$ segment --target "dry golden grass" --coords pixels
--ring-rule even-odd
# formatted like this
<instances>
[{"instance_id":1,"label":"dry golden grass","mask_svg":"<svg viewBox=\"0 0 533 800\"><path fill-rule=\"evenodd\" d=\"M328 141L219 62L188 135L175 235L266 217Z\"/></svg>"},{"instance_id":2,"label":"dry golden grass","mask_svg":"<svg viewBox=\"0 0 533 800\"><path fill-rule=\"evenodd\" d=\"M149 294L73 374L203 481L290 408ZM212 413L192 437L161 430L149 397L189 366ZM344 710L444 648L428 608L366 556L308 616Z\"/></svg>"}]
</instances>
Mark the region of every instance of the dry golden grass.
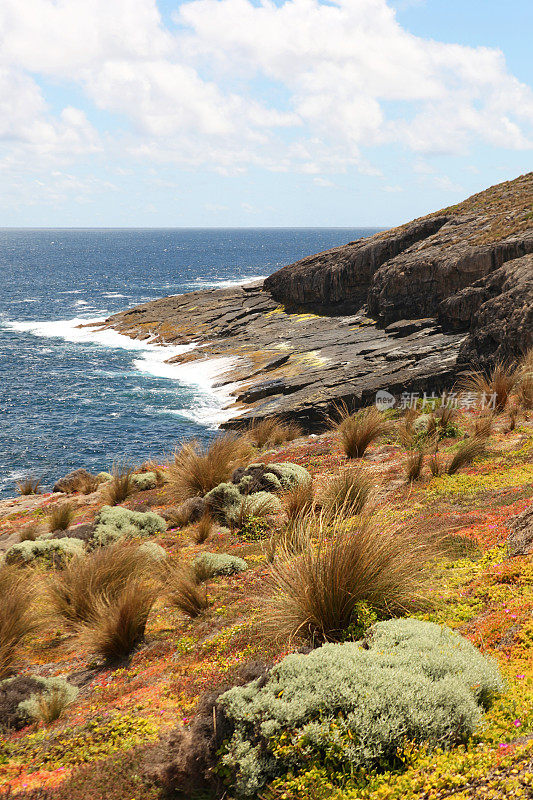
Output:
<instances>
[{"instance_id":1,"label":"dry golden grass","mask_svg":"<svg viewBox=\"0 0 533 800\"><path fill-rule=\"evenodd\" d=\"M66 530L73 521L75 513L74 506L69 503L62 503L53 507L48 518L48 528L50 532Z\"/></svg>"},{"instance_id":2,"label":"dry golden grass","mask_svg":"<svg viewBox=\"0 0 533 800\"><path fill-rule=\"evenodd\" d=\"M473 435L475 438L484 439L489 438L492 432L495 419L494 414L490 413L480 415L474 422L473 429Z\"/></svg>"},{"instance_id":3,"label":"dry golden grass","mask_svg":"<svg viewBox=\"0 0 533 800\"><path fill-rule=\"evenodd\" d=\"M320 499L323 509L330 514L350 517L361 513L371 498L373 491L373 482L368 472L363 468L357 465L351 465L341 470L338 474L328 481L321 493Z\"/></svg>"},{"instance_id":4,"label":"dry golden grass","mask_svg":"<svg viewBox=\"0 0 533 800\"><path fill-rule=\"evenodd\" d=\"M198 522L191 527L191 535L196 544L201 544L205 542L213 531L214 523L212 515L208 512L205 512Z\"/></svg>"},{"instance_id":5,"label":"dry golden grass","mask_svg":"<svg viewBox=\"0 0 533 800\"><path fill-rule=\"evenodd\" d=\"M37 701L38 718L45 724L49 724L60 718L68 705L68 701L64 692L57 688L41 694Z\"/></svg>"},{"instance_id":6,"label":"dry golden grass","mask_svg":"<svg viewBox=\"0 0 533 800\"><path fill-rule=\"evenodd\" d=\"M25 496L37 494L41 494L40 486L42 481L43 480L29 477L22 481L17 484L17 490L20 495Z\"/></svg>"},{"instance_id":7,"label":"dry golden grass","mask_svg":"<svg viewBox=\"0 0 533 800\"><path fill-rule=\"evenodd\" d=\"M243 430L245 434L258 448L262 448L266 446L278 446L287 441L291 441L303 435L301 427L296 423L291 421L286 422L278 417L271 417L265 419L257 420L253 420L251 424Z\"/></svg>"},{"instance_id":8,"label":"dry golden grass","mask_svg":"<svg viewBox=\"0 0 533 800\"><path fill-rule=\"evenodd\" d=\"M227 433L217 436L208 447L203 447L196 440L183 444L180 449L175 452L173 460L170 461L167 475L169 495L177 502L182 502L190 497L203 496L214 487L230 478L235 469L248 463L252 456L252 448L248 438Z\"/></svg>"},{"instance_id":9,"label":"dry golden grass","mask_svg":"<svg viewBox=\"0 0 533 800\"><path fill-rule=\"evenodd\" d=\"M134 491L134 485L132 479L133 470L130 465L118 462L113 465L112 470L113 479L109 481L105 488L105 495L107 503L112 506L118 505L126 500Z\"/></svg>"},{"instance_id":10,"label":"dry golden grass","mask_svg":"<svg viewBox=\"0 0 533 800\"><path fill-rule=\"evenodd\" d=\"M116 661L127 657L143 639L148 618L157 595L157 588L154 582L133 575L128 577L118 590L110 595L104 594L96 599L91 617L76 629L76 649L84 649L99 656L108 662Z\"/></svg>"},{"instance_id":11,"label":"dry golden grass","mask_svg":"<svg viewBox=\"0 0 533 800\"><path fill-rule=\"evenodd\" d=\"M358 609L364 604L373 610L379 619L408 613L427 604L427 586L430 564L436 552L435 544L426 536L414 531L386 529L367 518L359 518L356 525L349 525L342 519L328 520L321 516L311 528L308 544L297 556L290 550L282 550L281 556L270 566L269 597L265 610L266 623L273 634L289 641L303 639L313 643L342 640L346 631L356 620Z\"/></svg>"},{"instance_id":12,"label":"dry golden grass","mask_svg":"<svg viewBox=\"0 0 533 800\"><path fill-rule=\"evenodd\" d=\"M419 448L408 451L405 461L406 480L410 483L420 479L424 464L427 452L424 448Z\"/></svg>"},{"instance_id":13,"label":"dry golden grass","mask_svg":"<svg viewBox=\"0 0 533 800\"><path fill-rule=\"evenodd\" d=\"M307 481L301 484L297 484L283 494L281 498L284 509L286 513L289 524L291 524L300 518L312 512L314 505L314 491L312 481Z\"/></svg>"},{"instance_id":14,"label":"dry golden grass","mask_svg":"<svg viewBox=\"0 0 533 800\"><path fill-rule=\"evenodd\" d=\"M151 558L145 554L135 545L121 543L98 549L87 555L74 557L62 570L52 574L47 587L47 594L49 613L56 623L61 623L71 630L95 617L97 609L103 598L111 605L121 594L130 576L157 584L159 570Z\"/></svg>"},{"instance_id":15,"label":"dry golden grass","mask_svg":"<svg viewBox=\"0 0 533 800\"><path fill-rule=\"evenodd\" d=\"M454 474L460 469L473 463L474 460L484 455L487 449L487 441L484 439L472 437L461 443L449 462L445 469L446 473L450 475Z\"/></svg>"},{"instance_id":16,"label":"dry golden grass","mask_svg":"<svg viewBox=\"0 0 533 800\"><path fill-rule=\"evenodd\" d=\"M182 565L171 561L166 567L164 589L164 593L170 604L176 607L182 612L191 618L196 618L206 610L209 605L206 586L200 584L201 577L197 575Z\"/></svg>"},{"instance_id":17,"label":"dry golden grass","mask_svg":"<svg viewBox=\"0 0 533 800\"><path fill-rule=\"evenodd\" d=\"M10 676L15 670L18 660L20 648L25 638L39 627L39 620L35 612L34 602L36 591L35 582L31 574L19 568L5 565L0 567L0 680Z\"/></svg>"},{"instance_id":18,"label":"dry golden grass","mask_svg":"<svg viewBox=\"0 0 533 800\"><path fill-rule=\"evenodd\" d=\"M533 348L530 348L524 355L518 364L516 374L517 378L516 387L517 400L525 410L529 410L533 409Z\"/></svg>"},{"instance_id":19,"label":"dry golden grass","mask_svg":"<svg viewBox=\"0 0 533 800\"><path fill-rule=\"evenodd\" d=\"M333 422L332 427L339 440L342 448L348 458L361 458L364 454L369 445L391 430L391 424L375 406L371 406L351 414L345 406L337 410L338 420Z\"/></svg>"},{"instance_id":20,"label":"dry golden grass","mask_svg":"<svg viewBox=\"0 0 533 800\"><path fill-rule=\"evenodd\" d=\"M464 393L475 395L478 403L489 405L494 401L494 411L498 414L503 412L517 383L518 376L515 368L498 362L492 369L486 372L473 372L463 378L459 383L458 388Z\"/></svg>"},{"instance_id":21,"label":"dry golden grass","mask_svg":"<svg viewBox=\"0 0 533 800\"><path fill-rule=\"evenodd\" d=\"M38 523L29 523L19 532L19 541L35 541L40 534L44 532L43 526Z\"/></svg>"}]
</instances>

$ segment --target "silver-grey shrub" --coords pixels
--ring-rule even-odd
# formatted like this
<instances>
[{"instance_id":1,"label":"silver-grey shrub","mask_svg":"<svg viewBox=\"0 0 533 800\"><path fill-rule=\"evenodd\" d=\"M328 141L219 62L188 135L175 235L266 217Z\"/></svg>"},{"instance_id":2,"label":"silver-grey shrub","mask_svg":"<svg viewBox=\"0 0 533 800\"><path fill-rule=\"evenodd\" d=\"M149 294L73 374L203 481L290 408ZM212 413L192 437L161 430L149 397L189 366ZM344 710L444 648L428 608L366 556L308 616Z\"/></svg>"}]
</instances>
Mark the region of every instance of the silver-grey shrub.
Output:
<instances>
[{"instance_id":1,"label":"silver-grey shrub","mask_svg":"<svg viewBox=\"0 0 533 800\"><path fill-rule=\"evenodd\" d=\"M35 540L28 540L12 545L5 555L5 563L10 564L29 564L36 561L47 565L60 566L74 556L84 554L84 542L78 538L64 537L60 539L39 538Z\"/></svg>"},{"instance_id":2,"label":"silver-grey shrub","mask_svg":"<svg viewBox=\"0 0 533 800\"><path fill-rule=\"evenodd\" d=\"M137 512L121 507L103 506L96 519L96 525L91 543L95 546L106 546L122 539L142 538L156 535L162 533L166 530L166 522L162 517L153 512Z\"/></svg>"},{"instance_id":3,"label":"silver-grey shrub","mask_svg":"<svg viewBox=\"0 0 533 800\"><path fill-rule=\"evenodd\" d=\"M247 562L241 558L230 554L221 553L203 552L196 557L193 562L193 566L194 572L198 580L206 580L212 577L223 575L230 575L245 571L248 567Z\"/></svg>"},{"instance_id":4,"label":"silver-grey shrub","mask_svg":"<svg viewBox=\"0 0 533 800\"><path fill-rule=\"evenodd\" d=\"M271 670L266 684L257 681L229 690L217 700L234 731L221 758L221 766L232 774L236 796L244 798L257 797L271 780L290 771L296 772L312 763L327 764L333 769L346 772L394 763L398 752L407 741L445 747L467 740L482 720L482 711L504 686L495 662L485 657L466 639L449 629L412 619L397 619L376 623L370 630L367 649L357 642L324 645L308 654L290 654Z\"/></svg>"}]
</instances>

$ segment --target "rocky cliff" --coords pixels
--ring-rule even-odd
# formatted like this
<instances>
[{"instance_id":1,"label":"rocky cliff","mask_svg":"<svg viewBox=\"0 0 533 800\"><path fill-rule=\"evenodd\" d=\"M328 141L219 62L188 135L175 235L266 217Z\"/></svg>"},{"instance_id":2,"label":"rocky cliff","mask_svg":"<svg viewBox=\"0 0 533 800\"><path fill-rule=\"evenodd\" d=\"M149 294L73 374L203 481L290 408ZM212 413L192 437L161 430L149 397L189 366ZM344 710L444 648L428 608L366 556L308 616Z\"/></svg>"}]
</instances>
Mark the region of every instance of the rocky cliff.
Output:
<instances>
[{"instance_id":1,"label":"rocky cliff","mask_svg":"<svg viewBox=\"0 0 533 800\"><path fill-rule=\"evenodd\" d=\"M498 359L513 359L533 344L533 172L491 188L459 204L400 227L303 259L276 272L263 283L223 290L197 292L151 302L111 317L105 324L133 337L153 337L162 343L196 344L195 349L171 360L178 362L226 357L218 384L230 384L234 402L229 411L237 417L296 416L308 429L319 428L336 403L345 402L355 406L370 402L376 391L438 391L451 384L458 371L468 365L487 365Z\"/></svg>"}]
</instances>

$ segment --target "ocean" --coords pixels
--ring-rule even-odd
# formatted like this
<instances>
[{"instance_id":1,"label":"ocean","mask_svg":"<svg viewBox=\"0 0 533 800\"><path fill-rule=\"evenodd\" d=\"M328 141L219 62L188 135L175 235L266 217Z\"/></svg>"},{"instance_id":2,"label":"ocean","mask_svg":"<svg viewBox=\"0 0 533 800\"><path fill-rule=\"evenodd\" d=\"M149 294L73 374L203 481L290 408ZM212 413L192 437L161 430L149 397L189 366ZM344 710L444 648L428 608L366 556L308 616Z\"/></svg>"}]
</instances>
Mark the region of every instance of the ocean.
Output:
<instances>
[{"instance_id":1,"label":"ocean","mask_svg":"<svg viewBox=\"0 0 533 800\"><path fill-rule=\"evenodd\" d=\"M375 233L375 229L89 229L2 229L0 238L0 496L14 495L18 481L28 476L41 478L44 490L69 471L82 466L94 472L110 468L115 461L126 460L133 464L170 453L181 440L195 437L204 441L213 436L227 398L212 389L213 377L207 368L163 364L171 354L169 349L135 341L111 331L100 333L78 328L79 323L104 318L113 313L156 298L204 288L228 286L267 276L282 266L308 255Z\"/></svg>"}]
</instances>

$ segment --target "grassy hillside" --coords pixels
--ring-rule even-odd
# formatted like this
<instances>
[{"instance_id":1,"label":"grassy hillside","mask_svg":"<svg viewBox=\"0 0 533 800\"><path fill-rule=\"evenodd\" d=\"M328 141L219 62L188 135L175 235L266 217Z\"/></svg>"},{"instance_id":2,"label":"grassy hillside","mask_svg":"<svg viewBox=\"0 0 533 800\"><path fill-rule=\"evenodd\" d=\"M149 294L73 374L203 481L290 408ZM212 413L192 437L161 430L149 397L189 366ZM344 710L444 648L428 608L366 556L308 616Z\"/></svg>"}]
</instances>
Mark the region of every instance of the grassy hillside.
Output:
<instances>
[{"instance_id":1,"label":"grassy hillside","mask_svg":"<svg viewBox=\"0 0 533 800\"><path fill-rule=\"evenodd\" d=\"M158 743L161 736L193 721L200 696L234 680L242 665L259 660L273 663L302 646L302 641L276 638L266 632L264 610L271 592L266 589L273 566L272 538L287 533L284 511L265 516L249 515L232 530L216 522L203 543L197 525L169 523L167 531L150 536L177 564L188 566L200 552L232 554L248 562L246 571L206 579L208 607L192 619L160 591L148 617L145 637L126 660L107 664L86 639L79 639L57 614L51 616L45 588L60 566L33 562L23 568L34 580L35 613L44 612L38 627L21 643L16 670L25 675L68 676L80 687L78 696L54 722L38 720L18 730L5 730L0 745L0 797L138 800L164 797L154 776L169 759L169 750ZM403 742L397 763L351 774L311 759L304 770L278 777L263 793L271 800L335 798L345 800L533 797L533 565L531 556L508 557L509 522L533 503L533 421L530 410L509 411L509 407L495 418L486 453L453 474L431 475L427 456L419 479L406 481L406 460L405 416L393 415L391 429L372 443L358 461L375 494L369 505L383 529L392 524L434 534L444 545L431 565L430 606L412 613L417 619L432 621L458 631L485 654L495 657L507 684L469 740L444 751ZM316 497L323 497L329 482L342 471L348 461L335 431L317 437L300 438L254 454L254 459L269 463L290 462L304 467L311 473ZM19 535L30 523L45 524L59 497L36 494L1 504L0 534ZM446 465L480 422L477 411L460 411L439 443L440 462ZM176 506L166 481L152 489L134 490L120 505L131 510L161 514ZM71 494L75 523L90 523L108 499L109 481L88 494ZM169 469L161 464L161 476L167 481Z\"/></svg>"}]
</instances>

